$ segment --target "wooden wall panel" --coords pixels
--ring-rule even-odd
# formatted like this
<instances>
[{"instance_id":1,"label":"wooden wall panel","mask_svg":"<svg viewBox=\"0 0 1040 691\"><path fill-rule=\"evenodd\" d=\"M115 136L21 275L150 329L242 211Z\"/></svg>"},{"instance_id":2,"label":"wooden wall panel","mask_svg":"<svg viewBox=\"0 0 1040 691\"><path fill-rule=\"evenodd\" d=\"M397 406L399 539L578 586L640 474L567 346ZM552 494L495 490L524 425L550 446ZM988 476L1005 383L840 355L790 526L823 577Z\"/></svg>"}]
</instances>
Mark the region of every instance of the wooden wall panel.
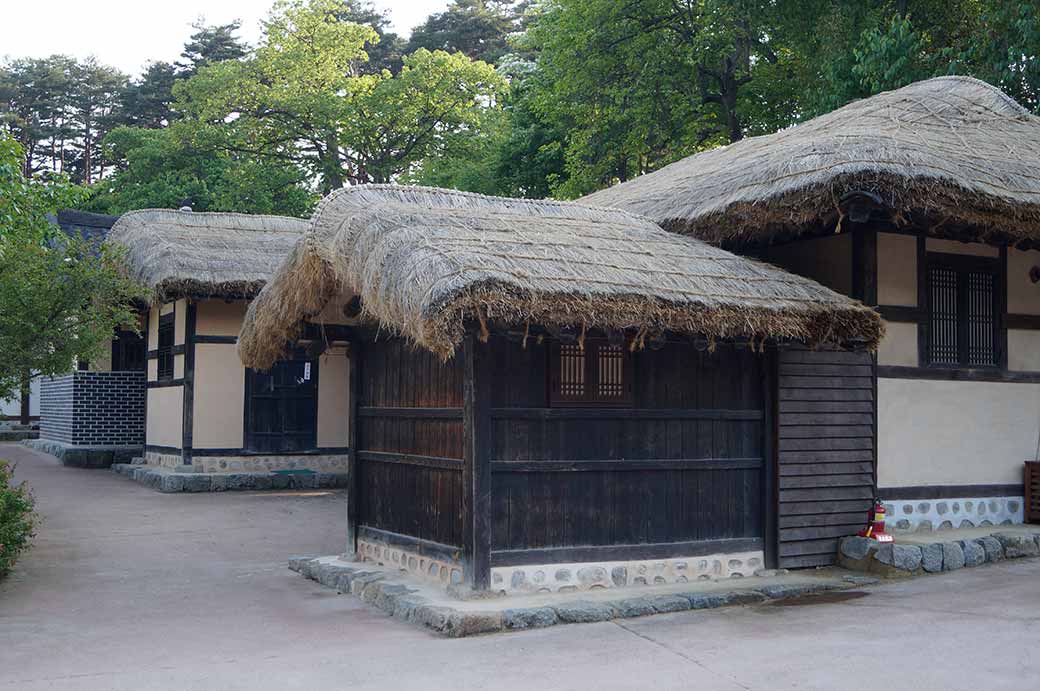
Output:
<instances>
[{"instance_id":1,"label":"wooden wall panel","mask_svg":"<svg viewBox=\"0 0 1040 691\"><path fill-rule=\"evenodd\" d=\"M462 402L462 371L457 358L445 363L427 351L416 349L400 338L358 344L360 368L357 401L357 428L358 521L360 525L455 547L462 546L463 517L461 512L463 443Z\"/></svg>"},{"instance_id":2,"label":"wooden wall panel","mask_svg":"<svg viewBox=\"0 0 1040 691\"><path fill-rule=\"evenodd\" d=\"M875 469L875 391L874 365L870 354L828 350L784 349L779 354L779 383L777 409L779 566L790 568L834 564L838 538L854 533L863 527L876 490Z\"/></svg>"},{"instance_id":3,"label":"wooden wall panel","mask_svg":"<svg viewBox=\"0 0 1040 691\"><path fill-rule=\"evenodd\" d=\"M538 559L562 559L577 553L574 548L619 545L653 545L731 540L760 545L763 537L765 428L764 391L765 356L725 345L711 353L697 351L689 342L669 343L633 354L633 408L548 408L548 344L529 339L526 349L518 342L492 337L493 366L491 445L492 471L492 546L497 554L522 550L551 550L538 554Z\"/></svg>"}]
</instances>

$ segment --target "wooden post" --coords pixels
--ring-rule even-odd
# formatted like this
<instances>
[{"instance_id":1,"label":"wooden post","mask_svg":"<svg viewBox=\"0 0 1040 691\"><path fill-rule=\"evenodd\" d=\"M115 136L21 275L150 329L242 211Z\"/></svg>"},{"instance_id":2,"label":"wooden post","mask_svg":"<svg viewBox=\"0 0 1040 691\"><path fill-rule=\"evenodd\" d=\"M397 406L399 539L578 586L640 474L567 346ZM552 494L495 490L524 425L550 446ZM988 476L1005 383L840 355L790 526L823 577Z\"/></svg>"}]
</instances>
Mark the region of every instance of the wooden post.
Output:
<instances>
[{"instance_id":1,"label":"wooden post","mask_svg":"<svg viewBox=\"0 0 1040 691\"><path fill-rule=\"evenodd\" d=\"M347 492L346 520L347 524L346 541L346 554L352 557L357 554L357 539L359 512L359 500L358 445L359 441L358 424L358 414L359 375L361 363L362 348L360 339L355 337L349 341L347 372L347 389L348 397L347 420L348 427Z\"/></svg>"},{"instance_id":2,"label":"wooden post","mask_svg":"<svg viewBox=\"0 0 1040 691\"><path fill-rule=\"evenodd\" d=\"M195 359L195 346L197 311L197 304L189 298L186 302L184 353L183 391L182 410L182 463L189 466L192 462L193 454L193 419L194 397Z\"/></svg>"},{"instance_id":3,"label":"wooden post","mask_svg":"<svg viewBox=\"0 0 1040 691\"><path fill-rule=\"evenodd\" d=\"M871 307L875 307L878 303L877 286L878 282L877 259L877 231L873 228L858 227L853 230L852 241L852 296Z\"/></svg>"},{"instance_id":4,"label":"wooden post","mask_svg":"<svg viewBox=\"0 0 1040 691\"><path fill-rule=\"evenodd\" d=\"M778 564L779 530L778 526L779 506L779 497L777 489L779 471L777 452L777 413L779 358L777 351L771 349L763 356L762 379L763 411L763 464L762 469L763 513L763 537L764 559L766 568L777 568Z\"/></svg>"},{"instance_id":5,"label":"wooden post","mask_svg":"<svg viewBox=\"0 0 1040 691\"><path fill-rule=\"evenodd\" d=\"M462 508L464 523L463 532L466 578L475 590L487 590L490 584L491 524L490 415L490 345L480 342L471 330L466 336L463 347L463 381L464 455Z\"/></svg>"}]
</instances>

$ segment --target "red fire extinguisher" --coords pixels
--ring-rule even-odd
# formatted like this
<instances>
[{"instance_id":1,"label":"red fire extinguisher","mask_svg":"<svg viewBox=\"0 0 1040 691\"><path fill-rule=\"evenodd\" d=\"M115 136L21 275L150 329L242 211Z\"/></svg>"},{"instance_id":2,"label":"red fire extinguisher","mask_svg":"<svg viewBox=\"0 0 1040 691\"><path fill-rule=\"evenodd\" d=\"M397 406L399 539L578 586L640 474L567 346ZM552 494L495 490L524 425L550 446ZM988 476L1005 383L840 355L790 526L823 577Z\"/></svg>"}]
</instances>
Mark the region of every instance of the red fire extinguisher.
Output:
<instances>
[{"instance_id":1,"label":"red fire extinguisher","mask_svg":"<svg viewBox=\"0 0 1040 691\"><path fill-rule=\"evenodd\" d=\"M872 509L868 514L868 523L866 528L858 533L859 536L874 539L880 542L893 542L893 536L885 532L885 516L886 512L884 506L879 498L875 498Z\"/></svg>"}]
</instances>

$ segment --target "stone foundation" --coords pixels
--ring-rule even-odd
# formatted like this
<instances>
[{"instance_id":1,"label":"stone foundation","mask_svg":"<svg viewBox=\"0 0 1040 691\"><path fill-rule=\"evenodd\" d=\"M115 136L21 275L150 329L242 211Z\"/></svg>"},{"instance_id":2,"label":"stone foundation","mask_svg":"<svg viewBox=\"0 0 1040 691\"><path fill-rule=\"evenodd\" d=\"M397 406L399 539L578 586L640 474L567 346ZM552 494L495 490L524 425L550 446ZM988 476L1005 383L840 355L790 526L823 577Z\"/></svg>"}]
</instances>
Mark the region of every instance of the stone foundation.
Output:
<instances>
[{"instance_id":1,"label":"stone foundation","mask_svg":"<svg viewBox=\"0 0 1040 691\"><path fill-rule=\"evenodd\" d=\"M1002 525L1020 524L1024 521L1023 497L1019 496L1001 497L905 500L885 501L887 530L920 532Z\"/></svg>"},{"instance_id":2,"label":"stone foundation","mask_svg":"<svg viewBox=\"0 0 1040 691\"><path fill-rule=\"evenodd\" d=\"M307 472L250 472L204 473L192 472L191 466L181 466L176 469L138 464L112 464L112 470L146 486L165 493L277 490L322 489L342 488L347 485L347 473Z\"/></svg>"},{"instance_id":3,"label":"stone foundation","mask_svg":"<svg viewBox=\"0 0 1040 691\"><path fill-rule=\"evenodd\" d=\"M996 532L992 534L973 538L921 544L893 543L879 543L873 539L855 536L843 538L838 542L838 564L850 570L860 571L884 578L902 578L954 570L1010 559L1040 556L1040 532Z\"/></svg>"},{"instance_id":4,"label":"stone foundation","mask_svg":"<svg viewBox=\"0 0 1040 691\"><path fill-rule=\"evenodd\" d=\"M195 472L214 473L257 472L269 472L283 470L312 470L318 472L346 472L348 455L342 454L314 455L214 456L209 458L196 451L191 464Z\"/></svg>"},{"instance_id":5,"label":"stone foundation","mask_svg":"<svg viewBox=\"0 0 1040 691\"><path fill-rule=\"evenodd\" d=\"M358 548L357 557L362 561L373 563L383 566L394 567L425 579L448 585L457 585L462 583L463 575L461 564L445 560L438 560L426 555L420 555L402 548L364 539L358 539Z\"/></svg>"},{"instance_id":6,"label":"stone foundation","mask_svg":"<svg viewBox=\"0 0 1040 691\"><path fill-rule=\"evenodd\" d=\"M701 580L750 577L763 567L763 551L740 552L673 559L571 563L496 567L491 570L491 589L507 593L558 592L580 591L619 587L678 584Z\"/></svg>"},{"instance_id":7,"label":"stone foundation","mask_svg":"<svg viewBox=\"0 0 1040 691\"><path fill-rule=\"evenodd\" d=\"M21 442L26 446L35 450L54 456L65 466L85 468L107 468L115 464L128 462L141 453L141 446L101 446L73 445L50 439L30 439Z\"/></svg>"},{"instance_id":8,"label":"stone foundation","mask_svg":"<svg viewBox=\"0 0 1040 691\"><path fill-rule=\"evenodd\" d=\"M197 452L193 457L190 464L184 464L181 454L155 451L146 451L143 457L145 464L152 467L165 468L182 472L209 473L267 473L279 471L309 471L331 473L346 473L348 455L340 454L209 456Z\"/></svg>"}]
</instances>

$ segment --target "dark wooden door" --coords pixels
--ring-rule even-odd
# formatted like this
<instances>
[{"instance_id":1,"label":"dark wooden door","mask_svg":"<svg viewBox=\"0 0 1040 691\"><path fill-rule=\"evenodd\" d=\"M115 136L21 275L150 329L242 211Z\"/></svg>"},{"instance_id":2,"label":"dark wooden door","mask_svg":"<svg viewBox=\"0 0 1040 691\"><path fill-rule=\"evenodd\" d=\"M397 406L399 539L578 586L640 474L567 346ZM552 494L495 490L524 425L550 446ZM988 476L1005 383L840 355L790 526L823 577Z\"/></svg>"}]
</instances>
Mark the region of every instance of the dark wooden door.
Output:
<instances>
[{"instance_id":1,"label":"dark wooden door","mask_svg":"<svg viewBox=\"0 0 1040 691\"><path fill-rule=\"evenodd\" d=\"M779 479L779 566L789 568L829 565L835 562L838 538L854 533L863 527L875 492L875 381L873 361L870 354L840 351L785 349L779 355L779 393L777 407L777 431Z\"/></svg>"},{"instance_id":2,"label":"dark wooden door","mask_svg":"<svg viewBox=\"0 0 1040 691\"><path fill-rule=\"evenodd\" d=\"M260 452L295 452L314 449L316 445L317 397L317 362L309 360L279 361L268 371L247 370L246 397L247 401L245 442L248 450Z\"/></svg>"}]
</instances>

